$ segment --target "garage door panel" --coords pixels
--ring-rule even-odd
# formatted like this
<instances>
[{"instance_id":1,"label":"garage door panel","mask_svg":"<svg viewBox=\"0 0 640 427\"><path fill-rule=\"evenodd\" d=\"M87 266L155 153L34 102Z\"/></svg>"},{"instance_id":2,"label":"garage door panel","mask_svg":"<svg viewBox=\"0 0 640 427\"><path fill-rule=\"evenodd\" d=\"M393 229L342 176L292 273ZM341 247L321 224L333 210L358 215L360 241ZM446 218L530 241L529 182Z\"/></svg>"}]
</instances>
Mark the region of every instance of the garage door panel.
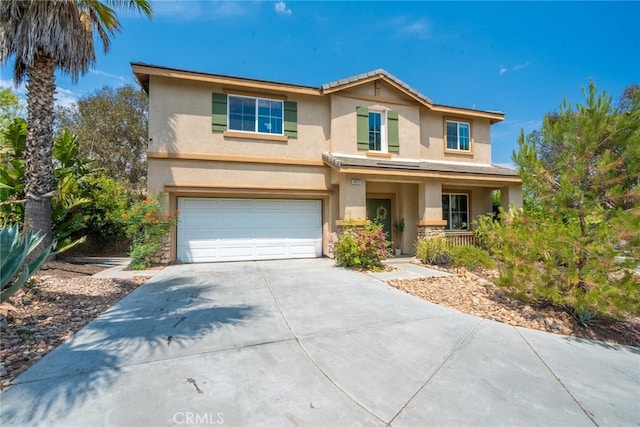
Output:
<instances>
[{"instance_id":1,"label":"garage door panel","mask_svg":"<svg viewBox=\"0 0 640 427\"><path fill-rule=\"evenodd\" d=\"M203 262L317 257L322 255L322 228L321 201L315 200L251 199L228 199L178 198L178 207L181 211L178 233L177 258L184 262Z\"/></svg>"}]
</instances>

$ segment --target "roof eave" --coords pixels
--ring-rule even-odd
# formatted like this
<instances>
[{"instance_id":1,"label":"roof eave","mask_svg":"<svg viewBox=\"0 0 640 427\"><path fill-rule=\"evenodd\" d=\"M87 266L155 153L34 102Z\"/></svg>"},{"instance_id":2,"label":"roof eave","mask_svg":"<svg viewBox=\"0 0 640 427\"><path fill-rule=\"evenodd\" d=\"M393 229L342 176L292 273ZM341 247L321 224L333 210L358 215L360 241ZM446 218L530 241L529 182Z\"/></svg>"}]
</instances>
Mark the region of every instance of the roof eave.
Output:
<instances>
[{"instance_id":1,"label":"roof eave","mask_svg":"<svg viewBox=\"0 0 640 427\"><path fill-rule=\"evenodd\" d=\"M132 62L131 67L136 78L143 87L148 93L148 80L151 75L164 77L175 78L234 86L256 89L280 91L320 96L321 92L320 88L265 80L231 76L193 71L153 65L144 63Z\"/></svg>"}]
</instances>

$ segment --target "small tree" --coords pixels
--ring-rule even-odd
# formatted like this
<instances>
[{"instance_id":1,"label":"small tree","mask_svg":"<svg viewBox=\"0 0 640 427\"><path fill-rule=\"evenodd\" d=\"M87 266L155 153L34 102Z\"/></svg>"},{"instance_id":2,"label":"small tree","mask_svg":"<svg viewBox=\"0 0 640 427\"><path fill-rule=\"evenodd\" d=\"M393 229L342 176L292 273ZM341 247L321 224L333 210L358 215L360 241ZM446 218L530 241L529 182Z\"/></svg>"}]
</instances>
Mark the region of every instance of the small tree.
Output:
<instances>
[{"instance_id":1,"label":"small tree","mask_svg":"<svg viewBox=\"0 0 640 427\"><path fill-rule=\"evenodd\" d=\"M126 85L117 89L106 86L81 98L72 108L61 108L56 111L59 126L71 129L78 136L81 143L80 150L83 157L93 159L94 167L103 168L108 175L117 180L139 189L146 188L146 155L148 132L148 98L143 91L130 85Z\"/></svg>"},{"instance_id":2,"label":"small tree","mask_svg":"<svg viewBox=\"0 0 640 427\"><path fill-rule=\"evenodd\" d=\"M559 112L546 115L541 130L526 137L522 132L519 141L519 151L514 154L526 194L536 202L535 214L525 212L504 219L502 225L494 226L485 220L483 233L485 238L494 243L493 248L505 264L498 281L525 299L546 299L567 307L578 317L584 318L586 313L619 314L623 311L640 312L640 284L634 267L640 257L640 216L633 213L639 208L640 152L640 104L638 98L623 110L613 108L609 97L604 93L598 94L594 84L590 83L588 90L584 90L585 102L574 109L566 100L561 106ZM622 252L630 256L620 258Z\"/></svg>"}]
</instances>

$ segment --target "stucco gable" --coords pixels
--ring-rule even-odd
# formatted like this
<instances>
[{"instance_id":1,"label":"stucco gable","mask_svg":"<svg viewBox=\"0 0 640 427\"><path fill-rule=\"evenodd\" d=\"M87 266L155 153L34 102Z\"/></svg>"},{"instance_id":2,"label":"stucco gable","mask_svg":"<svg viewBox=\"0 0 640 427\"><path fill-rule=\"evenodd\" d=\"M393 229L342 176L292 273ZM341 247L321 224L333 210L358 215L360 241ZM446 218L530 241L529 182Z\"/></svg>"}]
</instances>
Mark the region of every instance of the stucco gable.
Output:
<instances>
[{"instance_id":1,"label":"stucco gable","mask_svg":"<svg viewBox=\"0 0 640 427\"><path fill-rule=\"evenodd\" d=\"M369 83L378 80L384 81L404 93L424 106L430 107L434 104L428 97L413 88L384 69L378 69L349 77L324 84L322 88L323 93L332 93L348 89L357 86Z\"/></svg>"}]
</instances>

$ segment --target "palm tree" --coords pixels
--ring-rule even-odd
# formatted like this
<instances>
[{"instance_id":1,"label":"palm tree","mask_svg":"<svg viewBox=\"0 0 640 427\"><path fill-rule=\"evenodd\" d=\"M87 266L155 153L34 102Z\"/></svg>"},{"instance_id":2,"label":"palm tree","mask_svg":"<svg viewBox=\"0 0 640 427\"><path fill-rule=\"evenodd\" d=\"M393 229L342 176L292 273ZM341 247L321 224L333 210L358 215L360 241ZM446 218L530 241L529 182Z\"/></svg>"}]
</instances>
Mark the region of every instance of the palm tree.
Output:
<instances>
[{"instance_id":1,"label":"palm tree","mask_svg":"<svg viewBox=\"0 0 640 427\"><path fill-rule=\"evenodd\" d=\"M148 0L0 0L0 62L4 63L15 56L14 75L15 85L27 79L27 100L28 122L27 147L25 153L25 189L26 197L24 231L39 231L46 236L41 244L43 248L51 244L51 202L54 180L52 160L53 136L53 116L56 68L68 74L75 82L95 64L96 58L93 40L96 33L100 39L105 53L109 50L111 36L122 29L113 8L133 9L151 18L152 10Z\"/></svg>"}]
</instances>

